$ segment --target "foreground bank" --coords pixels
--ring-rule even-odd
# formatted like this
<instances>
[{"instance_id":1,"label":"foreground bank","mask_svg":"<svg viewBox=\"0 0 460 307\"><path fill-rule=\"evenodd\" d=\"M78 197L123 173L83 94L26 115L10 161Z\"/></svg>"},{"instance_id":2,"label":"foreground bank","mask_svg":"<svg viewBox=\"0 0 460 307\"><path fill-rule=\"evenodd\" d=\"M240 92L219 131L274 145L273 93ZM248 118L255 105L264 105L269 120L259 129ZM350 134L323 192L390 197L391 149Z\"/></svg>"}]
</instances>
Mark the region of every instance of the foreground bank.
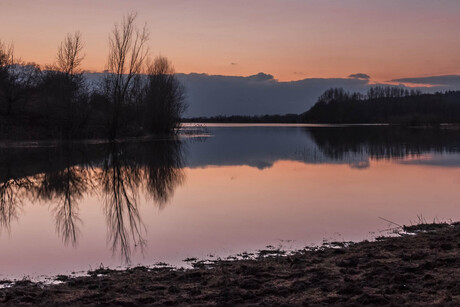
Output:
<instances>
[{"instance_id":1,"label":"foreground bank","mask_svg":"<svg viewBox=\"0 0 460 307\"><path fill-rule=\"evenodd\" d=\"M362 242L350 245L340 244L315 250L304 250L288 256L269 256L262 252L257 259L232 261L217 261L210 267L199 262L191 270L175 270L168 268L151 269L142 267L122 271L98 270L90 273L90 277L68 278L61 276L62 284L48 286L22 281L11 287L0 290L0 303L12 305L23 304L163 304L239 304L243 303L258 304L406 304L410 305L443 304L460 305L460 223L450 225L444 224L423 225L406 229L408 233L397 237L383 238L374 242Z\"/></svg>"}]
</instances>

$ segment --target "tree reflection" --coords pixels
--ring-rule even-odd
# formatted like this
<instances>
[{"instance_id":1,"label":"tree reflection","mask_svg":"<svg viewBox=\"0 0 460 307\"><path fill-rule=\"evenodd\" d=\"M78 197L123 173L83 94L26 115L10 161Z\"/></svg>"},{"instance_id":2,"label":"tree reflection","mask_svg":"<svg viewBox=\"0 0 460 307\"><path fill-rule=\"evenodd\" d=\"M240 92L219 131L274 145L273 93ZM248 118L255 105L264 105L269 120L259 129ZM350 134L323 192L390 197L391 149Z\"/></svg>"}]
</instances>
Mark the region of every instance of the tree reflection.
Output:
<instances>
[{"instance_id":1,"label":"tree reflection","mask_svg":"<svg viewBox=\"0 0 460 307\"><path fill-rule=\"evenodd\" d=\"M55 163L65 166L61 169L59 169L34 176L34 197L39 200L52 203L55 221L56 231L66 245L70 244L74 247L78 245L79 226L82 222L79 216L79 205L78 203L89 190L94 187L90 174L89 167L90 163L81 163L81 165L72 166L72 157L71 153L75 151L75 149L66 145L61 148L63 150L58 152Z\"/></svg>"},{"instance_id":2,"label":"tree reflection","mask_svg":"<svg viewBox=\"0 0 460 307\"><path fill-rule=\"evenodd\" d=\"M146 229L139 211L139 196L141 189L160 207L164 206L171 198L176 187L184 181L185 177L182 170L183 162L181 144L178 140L165 140L148 143L136 144L111 144L102 166L101 183L104 199L104 211L106 216L109 234L108 238L113 254L117 251L128 264L131 258L132 249L139 249L142 253L146 243L144 237Z\"/></svg>"},{"instance_id":3,"label":"tree reflection","mask_svg":"<svg viewBox=\"0 0 460 307\"><path fill-rule=\"evenodd\" d=\"M2 229L9 231L12 220L17 219L22 203L24 191L30 186L30 181L26 178L22 178L18 179L9 179L4 181L0 183L0 232Z\"/></svg>"},{"instance_id":4,"label":"tree reflection","mask_svg":"<svg viewBox=\"0 0 460 307\"><path fill-rule=\"evenodd\" d=\"M4 229L9 230L12 219L17 219L18 215L17 212L18 204L17 206L18 200L16 190L14 186L14 180L9 180L0 184L0 229Z\"/></svg>"},{"instance_id":5,"label":"tree reflection","mask_svg":"<svg viewBox=\"0 0 460 307\"><path fill-rule=\"evenodd\" d=\"M139 247L142 251L145 245L145 241L143 237L145 230L138 207L138 189L141 181L140 170L134 163L128 159L126 151L122 149L118 144L112 143L109 147L109 151L103 163L101 179L102 190L104 195L104 211L106 216L108 229L108 238L113 254L118 248L122 257L129 263L131 256L131 246Z\"/></svg>"},{"instance_id":6,"label":"tree reflection","mask_svg":"<svg viewBox=\"0 0 460 307\"><path fill-rule=\"evenodd\" d=\"M53 210L55 216L56 230L66 245L70 244L77 247L79 230L78 226L81 222L79 215L79 206L78 202L88 190L90 186L90 180L88 170L81 167L76 166L74 167L66 167L65 169L40 175L35 177L35 194L37 199L54 203Z\"/></svg>"},{"instance_id":7,"label":"tree reflection","mask_svg":"<svg viewBox=\"0 0 460 307\"><path fill-rule=\"evenodd\" d=\"M114 143L79 147L75 145L25 151L19 155L14 151L7 155L0 157L0 225L0 230L9 228L12 220L17 219L23 201L27 200L33 203L49 204L55 220L55 230L65 245L77 246L82 223L79 204L88 194L100 195L108 230L107 241L114 254L119 254L126 263L130 262L133 251L138 249L142 252L146 244L146 230L139 208L139 195L144 195L159 207L163 207L172 197L176 188L184 182L182 146L179 140L162 140L153 142L120 144Z\"/></svg>"},{"instance_id":8,"label":"tree reflection","mask_svg":"<svg viewBox=\"0 0 460 307\"><path fill-rule=\"evenodd\" d=\"M14 155L9 155L3 152L1 154L2 157L0 165L0 231L5 230L9 233L12 220L17 220L21 209L25 195L32 183L26 176L21 176L22 171L15 168L16 165Z\"/></svg>"},{"instance_id":9,"label":"tree reflection","mask_svg":"<svg viewBox=\"0 0 460 307\"><path fill-rule=\"evenodd\" d=\"M185 176L182 168L184 164L180 141L174 141L166 140L150 144L150 149L147 156L145 174L144 172L146 187L149 194L158 205L161 208L170 200L177 186L182 185L185 179Z\"/></svg>"},{"instance_id":10,"label":"tree reflection","mask_svg":"<svg viewBox=\"0 0 460 307\"><path fill-rule=\"evenodd\" d=\"M404 158L410 155L419 155L430 152L436 152L441 153L458 151L460 144L460 140L455 130L443 129L413 129L397 126L393 127L383 126L369 126L364 128L357 126L351 126L340 128L332 127L306 128L307 131L324 155L335 160L345 160L351 155L363 155L375 159L399 159Z\"/></svg>"}]
</instances>

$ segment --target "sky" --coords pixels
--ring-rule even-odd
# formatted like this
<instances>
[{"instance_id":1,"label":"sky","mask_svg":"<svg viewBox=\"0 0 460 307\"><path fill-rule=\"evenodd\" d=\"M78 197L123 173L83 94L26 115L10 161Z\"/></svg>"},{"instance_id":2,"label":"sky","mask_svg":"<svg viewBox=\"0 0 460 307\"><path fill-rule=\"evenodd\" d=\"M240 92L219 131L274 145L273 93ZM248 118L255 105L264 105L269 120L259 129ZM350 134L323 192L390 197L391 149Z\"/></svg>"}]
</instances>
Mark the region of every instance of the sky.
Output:
<instances>
[{"instance_id":1,"label":"sky","mask_svg":"<svg viewBox=\"0 0 460 307\"><path fill-rule=\"evenodd\" d=\"M152 1L142 0L127 1L115 0L0 0L0 39L6 42L14 42L16 55L25 61L32 61L42 64L50 64L54 61L57 48L60 42L68 32L81 31L84 40L86 57L82 67L87 70L101 71L106 68L109 34L116 22L129 12L138 12L138 25L146 23L150 33L149 45L151 56L164 55L170 59L179 73L204 73L209 75L248 76L262 72L272 75L277 81L292 81L310 78L345 78L351 74L362 73L371 76L372 82L377 82L460 74L460 1L456 0L280 0L157 0Z\"/></svg>"}]
</instances>

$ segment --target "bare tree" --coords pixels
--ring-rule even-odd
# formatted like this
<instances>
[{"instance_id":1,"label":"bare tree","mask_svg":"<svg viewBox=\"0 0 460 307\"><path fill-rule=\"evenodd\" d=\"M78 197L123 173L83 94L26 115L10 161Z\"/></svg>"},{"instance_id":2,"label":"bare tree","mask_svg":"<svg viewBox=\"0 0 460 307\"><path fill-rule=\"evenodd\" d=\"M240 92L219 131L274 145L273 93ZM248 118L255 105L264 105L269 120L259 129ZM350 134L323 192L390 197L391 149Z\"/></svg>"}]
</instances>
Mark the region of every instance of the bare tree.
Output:
<instances>
[{"instance_id":1,"label":"bare tree","mask_svg":"<svg viewBox=\"0 0 460 307\"><path fill-rule=\"evenodd\" d=\"M20 93L20 88L21 87L17 86L19 82L19 77L14 68L15 64L14 51L14 47L12 43L8 45L1 41L0 42L0 99L6 103L6 115L9 116L12 111L14 102L19 99Z\"/></svg>"},{"instance_id":2,"label":"bare tree","mask_svg":"<svg viewBox=\"0 0 460 307\"><path fill-rule=\"evenodd\" d=\"M111 116L109 120L108 127L109 139L115 139L119 125L121 109L123 105L128 104L133 96L133 91L138 88L139 75L143 70L144 64L148 51L146 44L148 40L148 32L145 24L142 29L137 28L135 21L138 14L132 13L124 17L121 24L116 24L109 39L108 73L106 77L104 85L106 94L111 104Z\"/></svg>"},{"instance_id":3,"label":"bare tree","mask_svg":"<svg viewBox=\"0 0 460 307\"><path fill-rule=\"evenodd\" d=\"M40 69L37 64L20 62L20 59L16 59L14 55L14 48L13 44L7 45L0 40L0 102L3 102L6 106L6 115L9 116L13 113L13 106L22 101L23 106L26 104L30 97L30 91L32 87L37 85L39 79Z\"/></svg>"},{"instance_id":4,"label":"bare tree","mask_svg":"<svg viewBox=\"0 0 460 307\"><path fill-rule=\"evenodd\" d=\"M58 48L57 59L57 69L69 75L73 75L80 72L79 68L85 57L86 56L82 53L83 49L83 43L81 37L81 33L78 31L73 34L68 33L65 38L61 43Z\"/></svg>"},{"instance_id":5,"label":"bare tree","mask_svg":"<svg viewBox=\"0 0 460 307\"><path fill-rule=\"evenodd\" d=\"M14 62L14 48L13 44L10 44L8 45L0 40L0 68L4 68L5 66L10 65Z\"/></svg>"},{"instance_id":6,"label":"bare tree","mask_svg":"<svg viewBox=\"0 0 460 307\"><path fill-rule=\"evenodd\" d=\"M87 99L87 93L83 76L80 67L84 59L83 48L83 44L80 32L76 32L73 34L68 33L64 39L58 47L55 64L49 67L43 72L41 80L41 97L46 124L49 128L54 127L52 128L61 133L61 137L68 138L76 136L81 136L81 132L88 116Z\"/></svg>"}]
</instances>

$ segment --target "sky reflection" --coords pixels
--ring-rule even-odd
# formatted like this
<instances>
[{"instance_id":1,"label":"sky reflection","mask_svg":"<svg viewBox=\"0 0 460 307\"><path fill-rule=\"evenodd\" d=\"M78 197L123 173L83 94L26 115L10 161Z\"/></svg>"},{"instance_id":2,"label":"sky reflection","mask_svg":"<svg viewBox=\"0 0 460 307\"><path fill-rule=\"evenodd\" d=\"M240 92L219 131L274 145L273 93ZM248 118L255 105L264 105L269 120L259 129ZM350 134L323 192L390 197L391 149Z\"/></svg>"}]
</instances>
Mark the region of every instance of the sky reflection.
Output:
<instances>
[{"instance_id":1,"label":"sky reflection","mask_svg":"<svg viewBox=\"0 0 460 307\"><path fill-rule=\"evenodd\" d=\"M22 149L3 149L0 161L0 246L2 250L0 269L5 276L27 274L49 274L83 270L99 265L151 264L162 261L180 265L185 257L205 257L210 254L224 256L248 250L252 251L270 244L298 248L327 239L354 240L370 237L389 226L377 217L383 217L401 224L408 224L421 214L428 219L454 220L460 217L458 206L460 175L459 141L454 130L420 130L383 127L231 127L209 127L212 137L107 145L74 144L67 148L59 146Z\"/></svg>"}]
</instances>

